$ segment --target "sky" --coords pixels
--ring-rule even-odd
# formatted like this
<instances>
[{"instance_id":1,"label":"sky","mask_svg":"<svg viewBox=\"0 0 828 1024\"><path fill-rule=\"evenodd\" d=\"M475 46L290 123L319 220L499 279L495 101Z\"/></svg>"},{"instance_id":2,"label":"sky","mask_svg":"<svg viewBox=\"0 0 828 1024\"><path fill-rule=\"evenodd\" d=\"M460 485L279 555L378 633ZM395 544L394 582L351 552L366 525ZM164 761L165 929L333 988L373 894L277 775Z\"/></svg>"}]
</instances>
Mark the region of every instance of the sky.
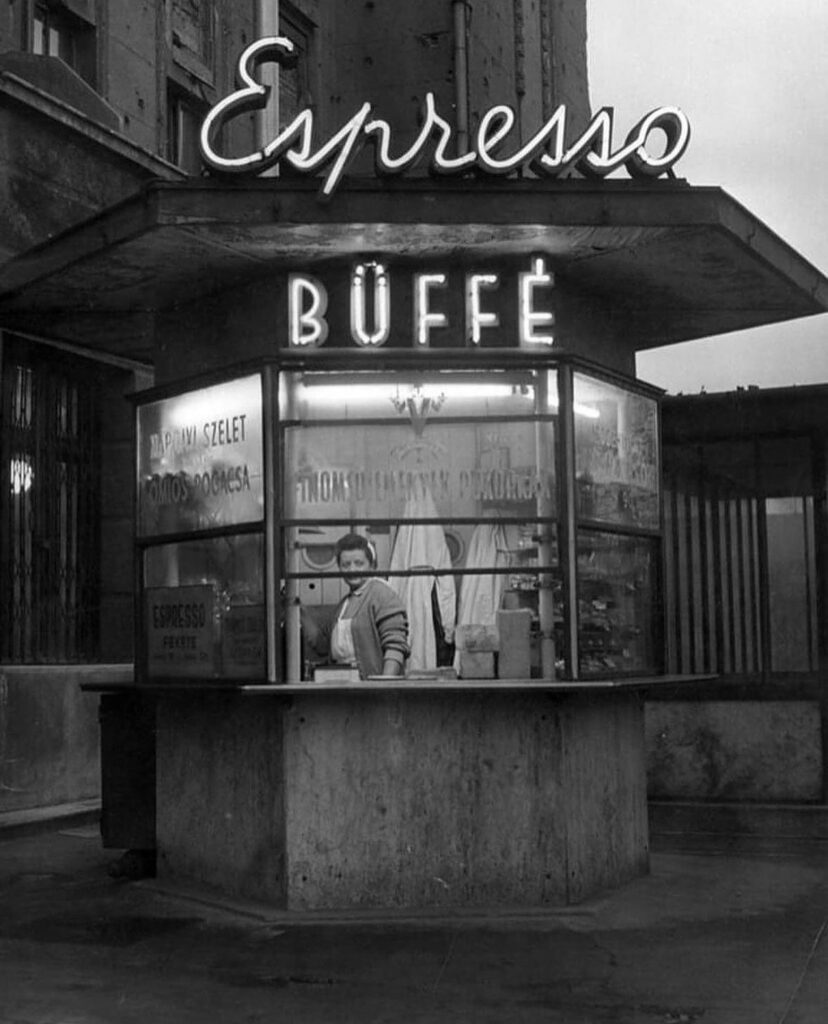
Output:
<instances>
[{"instance_id":1,"label":"sky","mask_svg":"<svg viewBox=\"0 0 828 1024\"><path fill-rule=\"evenodd\" d=\"M590 92L592 107L614 106L619 137L650 109L664 105L677 105L689 116L692 134L688 149L673 170L692 185L721 187L827 277L828 266L828 0L587 0ZM821 315L642 352L638 357L637 376L674 393L714 392L752 385L764 387L828 383L828 314Z\"/></svg>"}]
</instances>

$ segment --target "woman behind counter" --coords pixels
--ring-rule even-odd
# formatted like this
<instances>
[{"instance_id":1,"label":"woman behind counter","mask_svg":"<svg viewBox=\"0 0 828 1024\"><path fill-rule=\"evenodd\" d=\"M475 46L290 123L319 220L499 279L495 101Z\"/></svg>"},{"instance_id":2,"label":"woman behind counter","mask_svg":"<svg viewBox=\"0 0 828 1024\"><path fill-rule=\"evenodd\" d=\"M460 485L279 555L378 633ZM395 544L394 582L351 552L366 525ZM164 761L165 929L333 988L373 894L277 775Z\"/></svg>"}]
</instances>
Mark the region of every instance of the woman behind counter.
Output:
<instances>
[{"instance_id":1,"label":"woman behind counter","mask_svg":"<svg viewBox=\"0 0 828 1024\"><path fill-rule=\"evenodd\" d=\"M357 667L361 678L380 675L401 676L409 653L407 612L400 599L391 587L381 579L359 575L376 568L376 555L370 542L362 535L351 533L340 538L336 545L337 564L350 593L337 606L329 631L323 627L317 631L305 619L306 639L321 653L329 634L329 652L332 662Z\"/></svg>"}]
</instances>

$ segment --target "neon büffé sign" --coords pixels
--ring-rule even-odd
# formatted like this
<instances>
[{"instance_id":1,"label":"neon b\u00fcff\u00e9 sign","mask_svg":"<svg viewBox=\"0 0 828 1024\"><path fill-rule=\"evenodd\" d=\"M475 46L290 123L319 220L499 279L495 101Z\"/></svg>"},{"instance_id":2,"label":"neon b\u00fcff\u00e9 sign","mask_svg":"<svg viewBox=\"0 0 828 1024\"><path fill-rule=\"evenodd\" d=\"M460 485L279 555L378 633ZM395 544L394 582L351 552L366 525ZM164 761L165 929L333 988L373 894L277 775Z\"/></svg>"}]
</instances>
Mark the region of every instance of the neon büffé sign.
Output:
<instances>
[{"instance_id":1,"label":"neon b\u00fcff\u00e9 sign","mask_svg":"<svg viewBox=\"0 0 828 1024\"><path fill-rule=\"evenodd\" d=\"M268 60L284 66L295 61L295 47L287 37L267 37L250 44L239 57L236 73L238 89L218 102L205 117L200 131L200 147L203 160L211 170L224 174L258 174L282 162L301 174L325 173L320 193L329 198L365 143L373 145L376 174L383 177L404 175L430 151L430 172L447 177L475 172L504 176L526 167L540 177L559 177L574 170L586 176L602 178L622 167L634 178L655 178L668 172L686 150L691 130L684 112L673 106L660 107L645 115L628 134L621 148L613 149L613 110L607 106L597 112L581 135L568 145L566 141L566 108L562 104L527 141L509 152L509 138L516 121L514 109L498 103L484 112L474 136L475 147L456 155L452 125L439 114L433 93L426 93L421 128L414 142L404 152L392 153L392 129L387 121L372 116L373 107L367 101L327 139L314 146L314 114L304 108L279 134L257 151L238 156L222 156L214 147L221 127L240 115L266 107L271 89L255 81L255 68ZM663 133L663 146L658 154L651 153L647 146L654 132Z\"/></svg>"},{"instance_id":2,"label":"neon b\u00fcff\u00e9 sign","mask_svg":"<svg viewBox=\"0 0 828 1024\"><path fill-rule=\"evenodd\" d=\"M524 348L555 345L554 276L548 269L543 255L532 255L528 268L518 272L506 265L502 270L481 272L471 269L452 278L443 270L415 271L407 284L397 287L402 296L397 298L390 269L379 261L359 262L350 271L347 303L351 342L360 348L374 349L388 344L393 337L411 337L416 351L447 345L458 335L469 349L477 349L494 337L497 343ZM291 349L316 349L325 344L329 336L329 289L320 277L293 272L287 276L287 340ZM452 322L448 309L458 307L450 302L449 287L463 283L462 313L458 323ZM513 294L515 316L506 318L503 300L507 287ZM344 316L337 316L339 339L345 337ZM400 317L401 307L408 305L405 316Z\"/></svg>"}]
</instances>

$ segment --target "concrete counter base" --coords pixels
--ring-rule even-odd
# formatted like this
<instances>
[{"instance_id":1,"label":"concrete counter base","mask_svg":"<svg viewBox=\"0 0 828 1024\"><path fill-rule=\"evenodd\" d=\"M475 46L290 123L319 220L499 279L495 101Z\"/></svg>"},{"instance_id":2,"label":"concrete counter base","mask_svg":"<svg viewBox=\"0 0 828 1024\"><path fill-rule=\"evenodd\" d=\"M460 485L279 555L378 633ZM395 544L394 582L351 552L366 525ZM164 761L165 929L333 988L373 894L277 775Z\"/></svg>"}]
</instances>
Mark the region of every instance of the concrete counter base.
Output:
<instances>
[{"instance_id":1,"label":"concrete counter base","mask_svg":"<svg viewBox=\"0 0 828 1024\"><path fill-rule=\"evenodd\" d=\"M159 878L183 880L291 910L457 906L533 906L569 904L647 872L648 846L642 706L638 693L563 694L525 690L307 692L253 697L238 693L159 693L157 704L157 833Z\"/></svg>"}]
</instances>

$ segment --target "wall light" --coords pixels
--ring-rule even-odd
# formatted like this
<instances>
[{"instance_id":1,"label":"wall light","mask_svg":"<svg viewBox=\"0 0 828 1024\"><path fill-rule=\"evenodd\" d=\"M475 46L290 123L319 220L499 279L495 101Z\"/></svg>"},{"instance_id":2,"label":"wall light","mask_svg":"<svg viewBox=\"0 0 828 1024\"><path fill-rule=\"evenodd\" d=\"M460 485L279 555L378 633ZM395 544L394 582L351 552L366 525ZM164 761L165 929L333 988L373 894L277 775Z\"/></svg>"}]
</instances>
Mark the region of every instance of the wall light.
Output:
<instances>
[{"instance_id":1,"label":"wall light","mask_svg":"<svg viewBox=\"0 0 828 1024\"><path fill-rule=\"evenodd\" d=\"M20 458L12 459L10 465L10 484L12 494L17 495L28 492L32 488L34 475L30 459L25 458Z\"/></svg>"}]
</instances>

